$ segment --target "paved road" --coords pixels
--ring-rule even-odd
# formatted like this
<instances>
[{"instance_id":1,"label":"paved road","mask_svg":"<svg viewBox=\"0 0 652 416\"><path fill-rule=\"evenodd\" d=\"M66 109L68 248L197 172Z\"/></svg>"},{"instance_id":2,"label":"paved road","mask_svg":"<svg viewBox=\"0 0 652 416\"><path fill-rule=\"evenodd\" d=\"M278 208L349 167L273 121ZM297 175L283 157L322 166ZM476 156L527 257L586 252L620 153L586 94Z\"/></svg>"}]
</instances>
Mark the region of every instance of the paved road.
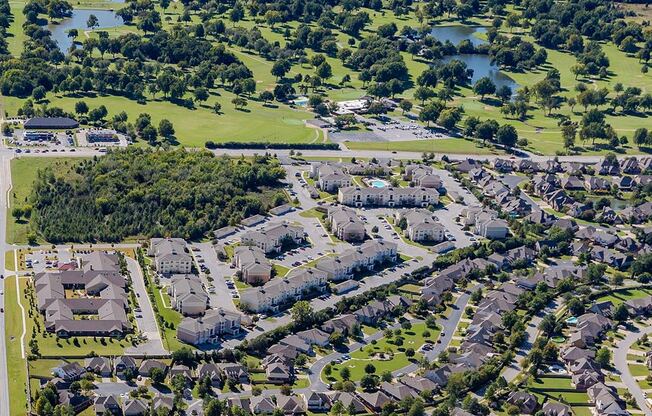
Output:
<instances>
[{"instance_id":1,"label":"paved road","mask_svg":"<svg viewBox=\"0 0 652 416\"><path fill-rule=\"evenodd\" d=\"M501 376L502 375L508 383L515 379L518 374L522 371L521 361L525 358L531 349L534 342L538 335L539 331L538 327L543 318L547 315L555 312L560 304L561 299L554 299L541 312L534 316L532 318L528 323L526 329L526 338L516 351L515 357L511 364L503 369Z\"/></svg>"},{"instance_id":2,"label":"paved road","mask_svg":"<svg viewBox=\"0 0 652 416\"><path fill-rule=\"evenodd\" d=\"M141 313L136 312L136 316L140 315L141 317L136 317L137 324L139 329L147 339L147 342L136 347L131 347L126 350L126 354L165 354L168 352L164 349L155 314L146 288L142 271L137 261L132 258L125 256L127 267L131 277L133 288L137 296L137 300L141 310Z\"/></svg>"},{"instance_id":3,"label":"paved road","mask_svg":"<svg viewBox=\"0 0 652 416\"><path fill-rule=\"evenodd\" d=\"M452 338L463 315L472 293L483 287L483 285L478 285L465 292L462 292L454 304L452 314L437 321L438 326L442 329L442 335L440 335L439 342L434 345L432 350L425 352L425 356L429 362L435 361L441 353L447 349L451 342ZM393 372L394 375L402 374L407 374L418 370L418 365L413 363L403 368Z\"/></svg>"},{"instance_id":4,"label":"paved road","mask_svg":"<svg viewBox=\"0 0 652 416\"><path fill-rule=\"evenodd\" d=\"M349 158L353 157L362 158L375 158L413 159L420 160L423 152L401 151L396 152L379 150L301 150L302 157L334 157ZM105 154L93 149L78 149L74 152L36 153L23 153L19 154L15 153L13 149L0 148L0 153L11 156L32 157L59 157L63 156L74 157L83 157L100 156ZM450 154L446 153L434 153L436 159L441 159L442 156L446 156L451 160L463 160L469 158L485 160L490 160L509 157L505 155ZM238 156L248 156L265 153L264 149L218 149L211 151L217 155ZM603 158L596 155L594 156L560 156L556 158L561 162L572 161L577 162L592 163L596 163ZM530 155L525 155L525 158L535 161L547 161L557 157L553 155L546 156ZM281 156L289 157L290 150L274 149L269 151ZM623 159L631 155L617 155L617 157Z\"/></svg>"},{"instance_id":5,"label":"paved road","mask_svg":"<svg viewBox=\"0 0 652 416\"><path fill-rule=\"evenodd\" d=\"M646 395L641 388L632 375L627 364L627 357L628 351L633 343L637 340L644 334L652 334L652 326L647 326L636 332L628 332L624 338L618 342L614 353L614 366L620 373L621 380L635 399L638 406L645 415L652 415L652 412L648 406L646 399Z\"/></svg>"}]
</instances>

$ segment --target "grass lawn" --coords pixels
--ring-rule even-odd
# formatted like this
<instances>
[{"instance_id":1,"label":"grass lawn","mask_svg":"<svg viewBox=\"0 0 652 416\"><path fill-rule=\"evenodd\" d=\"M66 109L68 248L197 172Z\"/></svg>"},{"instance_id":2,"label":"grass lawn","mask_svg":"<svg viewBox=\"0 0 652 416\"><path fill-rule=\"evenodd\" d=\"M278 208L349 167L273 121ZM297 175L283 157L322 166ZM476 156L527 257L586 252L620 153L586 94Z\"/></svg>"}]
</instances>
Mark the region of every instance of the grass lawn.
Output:
<instances>
[{"instance_id":1,"label":"grass lawn","mask_svg":"<svg viewBox=\"0 0 652 416\"><path fill-rule=\"evenodd\" d=\"M404 339L402 346L398 346L390 342L387 338L383 337L374 344L370 343L361 349L350 353L352 359L337 365L332 366L332 372L330 376L324 376L324 378L333 381L341 380L340 369L345 367L349 368L351 375L350 379L353 381L358 381L366 374L364 369L367 364L372 363L376 368L375 374L379 375L386 371L395 371L410 364L410 360L405 354L406 348L413 348L415 351L424 344L426 340L435 342L440 332L439 330L435 330L427 329L424 323L414 324L410 330L402 329L402 335ZM378 353L393 354L393 356L387 360L381 360L374 355ZM430 336L424 338L423 333L426 329L430 332ZM413 358L418 360L421 354L417 353Z\"/></svg>"},{"instance_id":2,"label":"grass lawn","mask_svg":"<svg viewBox=\"0 0 652 416\"><path fill-rule=\"evenodd\" d=\"M4 296L5 308L5 327L6 351L8 367L8 376L10 408L12 415L26 414L27 410L27 392L26 388L27 376L26 365L21 355L20 339L22 332L22 318L21 311L18 305L16 286L16 277L6 277L4 284L5 292Z\"/></svg>"},{"instance_id":3,"label":"grass lawn","mask_svg":"<svg viewBox=\"0 0 652 416\"><path fill-rule=\"evenodd\" d=\"M633 377L642 376L646 376L650 374L650 370L645 365L641 364L628 364L628 367Z\"/></svg>"},{"instance_id":4,"label":"grass lawn","mask_svg":"<svg viewBox=\"0 0 652 416\"><path fill-rule=\"evenodd\" d=\"M310 208L312 209L305 210L299 213L300 216L306 218L315 218L322 219L325 217L325 213L321 212L315 208Z\"/></svg>"},{"instance_id":5,"label":"grass lawn","mask_svg":"<svg viewBox=\"0 0 652 416\"><path fill-rule=\"evenodd\" d=\"M484 147L472 140L460 139L437 139L435 140L418 140L382 142L345 142L346 147L352 150L372 150L395 151L430 152L440 153L463 154L467 153L481 155L502 154L502 152L488 147Z\"/></svg>"},{"instance_id":6,"label":"grass lawn","mask_svg":"<svg viewBox=\"0 0 652 416\"><path fill-rule=\"evenodd\" d=\"M299 143L321 141L322 136L319 130L306 127L304 121L313 117L307 111L290 108L282 104L275 108L271 108L252 100L244 110L236 110L231 102L235 95L221 89L218 96L214 93L204 105L190 109L159 98L149 100L144 104L119 96L65 96L61 94L48 94L49 105L63 108L67 111L74 112L74 106L77 101L84 100L91 109L104 104L111 116L125 110L131 122L141 113L149 113L152 117L152 124L157 126L161 119L166 118L173 122L178 142L183 146L202 147L208 139L216 142L229 141L253 141ZM17 109L22 105L22 100L12 97L4 97L4 108L11 115L16 114ZM212 108L216 101L222 105L221 114L215 114Z\"/></svg>"},{"instance_id":7,"label":"grass lawn","mask_svg":"<svg viewBox=\"0 0 652 416\"><path fill-rule=\"evenodd\" d=\"M152 280L148 270L144 270L147 281L148 290L153 289L155 304L159 315L163 318L163 325L160 325L161 334L164 346L168 351L174 351L188 345L179 341L176 335L176 328L182 319L182 315L173 309L167 307L160 290L156 286ZM146 264L151 263L151 258L145 257Z\"/></svg>"},{"instance_id":8,"label":"grass lawn","mask_svg":"<svg viewBox=\"0 0 652 416\"><path fill-rule=\"evenodd\" d=\"M421 286L414 284L406 284L400 287L399 286L399 291L404 292L411 294L420 294L421 292L422 286Z\"/></svg>"},{"instance_id":9,"label":"grass lawn","mask_svg":"<svg viewBox=\"0 0 652 416\"><path fill-rule=\"evenodd\" d=\"M550 397L558 400L562 399L567 403L571 405L584 404L588 403L588 395L584 392L579 392L571 386L571 378L542 377L537 379L530 381L529 388L533 394L539 397L541 403L545 397Z\"/></svg>"},{"instance_id":10,"label":"grass lawn","mask_svg":"<svg viewBox=\"0 0 652 416\"><path fill-rule=\"evenodd\" d=\"M362 327L361 328L364 335L367 336L371 335L379 331L379 329L371 326L366 325L362 325Z\"/></svg>"},{"instance_id":11,"label":"grass lawn","mask_svg":"<svg viewBox=\"0 0 652 416\"><path fill-rule=\"evenodd\" d=\"M15 265L14 251L10 250L5 253L5 266L4 264L5 269L10 270L16 270Z\"/></svg>"},{"instance_id":12,"label":"grass lawn","mask_svg":"<svg viewBox=\"0 0 652 416\"><path fill-rule=\"evenodd\" d=\"M617 306L628 300L635 299L639 299L648 296L652 295L652 291L648 289L627 289L615 292L610 294L603 296L596 300L596 302L610 301L616 306Z\"/></svg>"},{"instance_id":13,"label":"grass lawn","mask_svg":"<svg viewBox=\"0 0 652 416\"><path fill-rule=\"evenodd\" d=\"M275 270L277 278L278 277L283 277L288 273L290 269L280 264L274 263L273 266L274 271Z\"/></svg>"},{"instance_id":14,"label":"grass lawn","mask_svg":"<svg viewBox=\"0 0 652 416\"><path fill-rule=\"evenodd\" d=\"M31 192L34 181L37 177L37 170L52 166L56 173L67 173L75 160L80 160L80 158L68 157L47 157L37 158L31 157L29 158L15 158L11 160L12 188L10 194L10 205L7 216L7 241L10 243L23 244L27 244L27 236L30 230L30 223L22 218L19 222L11 215L11 210L15 207L21 207L25 205Z\"/></svg>"}]
</instances>

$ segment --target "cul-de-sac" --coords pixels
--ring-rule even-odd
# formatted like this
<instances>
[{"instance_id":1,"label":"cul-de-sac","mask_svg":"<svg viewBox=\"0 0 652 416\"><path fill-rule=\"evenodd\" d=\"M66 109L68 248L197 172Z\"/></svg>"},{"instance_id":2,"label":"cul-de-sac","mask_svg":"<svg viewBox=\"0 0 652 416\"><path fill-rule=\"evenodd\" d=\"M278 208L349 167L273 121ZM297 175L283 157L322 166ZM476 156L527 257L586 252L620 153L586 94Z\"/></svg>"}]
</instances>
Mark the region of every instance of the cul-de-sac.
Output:
<instances>
[{"instance_id":1,"label":"cul-de-sac","mask_svg":"<svg viewBox=\"0 0 652 416\"><path fill-rule=\"evenodd\" d=\"M652 415L652 33L652 8L642 0L0 0L0 416L318 416L599 416Z\"/></svg>"}]
</instances>

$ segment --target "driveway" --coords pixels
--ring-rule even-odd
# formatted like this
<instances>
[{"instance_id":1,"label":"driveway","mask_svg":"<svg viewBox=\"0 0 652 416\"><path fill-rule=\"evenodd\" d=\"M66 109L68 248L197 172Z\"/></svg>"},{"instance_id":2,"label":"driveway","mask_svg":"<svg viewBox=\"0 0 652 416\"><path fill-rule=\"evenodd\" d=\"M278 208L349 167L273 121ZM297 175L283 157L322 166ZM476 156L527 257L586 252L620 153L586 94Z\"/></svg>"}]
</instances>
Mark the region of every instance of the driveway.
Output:
<instances>
[{"instance_id":1,"label":"driveway","mask_svg":"<svg viewBox=\"0 0 652 416\"><path fill-rule=\"evenodd\" d=\"M137 295L137 299L141 312L135 312L138 328L147 339L145 343L135 347L131 347L125 350L125 354L166 354L167 352L163 346L157 322L150 299L147 292L142 271L138 262L131 257L125 256L127 264L127 268L131 277L133 289Z\"/></svg>"},{"instance_id":2,"label":"driveway","mask_svg":"<svg viewBox=\"0 0 652 416\"><path fill-rule=\"evenodd\" d=\"M632 344L644 334L652 334L652 326L647 326L635 332L627 332L625 338L618 342L613 357L614 366L620 373L621 380L625 385L627 389L635 399L638 406L645 415L652 415L652 412L649 407L646 399L646 395L631 373L627 364L627 354Z\"/></svg>"}]
</instances>

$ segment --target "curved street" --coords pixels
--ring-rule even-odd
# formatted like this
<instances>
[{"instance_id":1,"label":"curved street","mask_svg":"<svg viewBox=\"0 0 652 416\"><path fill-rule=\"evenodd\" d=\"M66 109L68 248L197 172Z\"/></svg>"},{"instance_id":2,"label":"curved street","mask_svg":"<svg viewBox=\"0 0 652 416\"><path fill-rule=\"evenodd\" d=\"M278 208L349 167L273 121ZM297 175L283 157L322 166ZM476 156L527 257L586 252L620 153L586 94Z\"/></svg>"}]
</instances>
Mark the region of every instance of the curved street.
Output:
<instances>
[{"instance_id":1,"label":"curved street","mask_svg":"<svg viewBox=\"0 0 652 416\"><path fill-rule=\"evenodd\" d=\"M628 366L627 359L628 352L630 348L639 338L645 334L652 334L652 326L647 326L635 332L627 332L625 338L619 341L615 350L613 360L615 368L619 371L622 383L626 386L628 391L632 394L638 406L645 415L652 416L652 411L648 405L645 394L630 371Z\"/></svg>"}]
</instances>

